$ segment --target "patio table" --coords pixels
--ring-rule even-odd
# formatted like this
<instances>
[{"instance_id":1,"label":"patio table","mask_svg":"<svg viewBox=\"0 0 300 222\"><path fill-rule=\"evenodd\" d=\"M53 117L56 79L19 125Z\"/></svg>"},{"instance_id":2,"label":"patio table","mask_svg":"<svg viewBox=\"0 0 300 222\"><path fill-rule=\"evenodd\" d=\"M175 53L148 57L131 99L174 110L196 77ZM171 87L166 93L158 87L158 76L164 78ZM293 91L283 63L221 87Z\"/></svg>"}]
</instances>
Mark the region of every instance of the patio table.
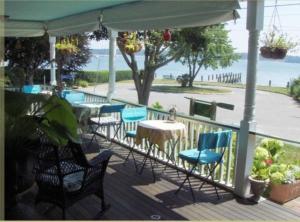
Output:
<instances>
[{"instance_id":1,"label":"patio table","mask_svg":"<svg viewBox=\"0 0 300 222\"><path fill-rule=\"evenodd\" d=\"M146 120L138 123L137 129L136 142L137 145L141 144L143 139L146 139L149 143L148 151L144 159L139 173L142 174L147 158L150 156L151 150L152 152L157 144L159 150L165 153L167 157L167 165L171 160L176 167L175 154L175 148L179 140L185 138L186 132L185 125L179 122L167 120ZM165 152L165 145L166 141L170 143L170 149L171 153ZM155 180L155 176L151 159L149 159L151 166L154 180Z\"/></svg>"}]
</instances>

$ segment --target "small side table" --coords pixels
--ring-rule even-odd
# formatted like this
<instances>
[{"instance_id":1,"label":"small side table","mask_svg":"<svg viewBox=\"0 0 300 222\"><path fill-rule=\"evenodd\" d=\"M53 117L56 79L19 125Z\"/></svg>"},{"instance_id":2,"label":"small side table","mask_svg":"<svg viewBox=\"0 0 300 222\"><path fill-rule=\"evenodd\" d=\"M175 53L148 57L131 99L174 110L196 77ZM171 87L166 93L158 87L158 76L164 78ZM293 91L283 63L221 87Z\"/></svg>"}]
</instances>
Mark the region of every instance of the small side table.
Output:
<instances>
[{"instance_id":1,"label":"small side table","mask_svg":"<svg viewBox=\"0 0 300 222\"><path fill-rule=\"evenodd\" d=\"M168 161L166 162L172 161L176 167L175 155L174 157L175 148L179 140L185 137L185 125L179 122L166 120L146 120L138 123L136 141L137 146L142 143L142 139L146 139L149 143L148 151L144 159L139 173L142 174L145 165L147 160L150 156L151 151L154 149L154 145L158 145L159 150L167 154ZM169 141L171 145L171 153L169 156L164 150L165 141ZM155 182L155 175L154 170L151 159L150 160L151 167L154 180Z\"/></svg>"}]
</instances>

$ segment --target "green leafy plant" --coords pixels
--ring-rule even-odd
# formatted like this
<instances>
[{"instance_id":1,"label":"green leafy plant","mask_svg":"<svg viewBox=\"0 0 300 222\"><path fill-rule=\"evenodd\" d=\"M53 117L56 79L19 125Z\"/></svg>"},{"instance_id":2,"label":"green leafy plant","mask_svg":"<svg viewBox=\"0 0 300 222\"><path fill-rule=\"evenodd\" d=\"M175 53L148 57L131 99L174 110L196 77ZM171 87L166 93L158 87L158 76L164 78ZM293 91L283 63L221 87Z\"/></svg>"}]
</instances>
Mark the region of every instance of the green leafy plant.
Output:
<instances>
[{"instance_id":1,"label":"green leafy plant","mask_svg":"<svg viewBox=\"0 0 300 222\"><path fill-rule=\"evenodd\" d=\"M276 32L274 30L268 33L265 33L264 37L262 41L263 46L268 47L269 47L274 50L276 49L274 48L280 48L288 50L293 49L298 45L298 43L293 41L292 39L288 38L286 34Z\"/></svg>"},{"instance_id":2,"label":"green leafy plant","mask_svg":"<svg viewBox=\"0 0 300 222\"><path fill-rule=\"evenodd\" d=\"M39 139L41 134L45 135L48 139L51 142L59 147L66 145L68 141L79 142L79 138L77 134L77 121L75 116L73 113L72 108L68 102L56 96L36 95L5 91L5 163L6 179L6 202L8 206L14 204L17 193L21 192L27 189L32 183L27 177L30 174L25 174L24 171L27 165L28 156L30 156L40 146Z\"/></svg>"},{"instance_id":3,"label":"green leafy plant","mask_svg":"<svg viewBox=\"0 0 300 222\"><path fill-rule=\"evenodd\" d=\"M270 181L274 184L283 184L292 183L296 181L294 180L300 179L300 169L298 166L285 164L273 164L270 168Z\"/></svg>"},{"instance_id":4,"label":"green leafy plant","mask_svg":"<svg viewBox=\"0 0 300 222\"><path fill-rule=\"evenodd\" d=\"M163 106L157 101L153 104L152 103L152 108L160 110L163 110Z\"/></svg>"},{"instance_id":5,"label":"green leafy plant","mask_svg":"<svg viewBox=\"0 0 300 222\"><path fill-rule=\"evenodd\" d=\"M297 77L299 78L293 80L290 87L290 94L293 98L298 99L300 99L300 77Z\"/></svg>"},{"instance_id":6,"label":"green leafy plant","mask_svg":"<svg viewBox=\"0 0 300 222\"><path fill-rule=\"evenodd\" d=\"M269 169L268 169L272 163L271 155L270 154L266 148L260 146L256 148L255 153L253 164L251 177L254 179L259 180L268 180L269 178Z\"/></svg>"}]
</instances>

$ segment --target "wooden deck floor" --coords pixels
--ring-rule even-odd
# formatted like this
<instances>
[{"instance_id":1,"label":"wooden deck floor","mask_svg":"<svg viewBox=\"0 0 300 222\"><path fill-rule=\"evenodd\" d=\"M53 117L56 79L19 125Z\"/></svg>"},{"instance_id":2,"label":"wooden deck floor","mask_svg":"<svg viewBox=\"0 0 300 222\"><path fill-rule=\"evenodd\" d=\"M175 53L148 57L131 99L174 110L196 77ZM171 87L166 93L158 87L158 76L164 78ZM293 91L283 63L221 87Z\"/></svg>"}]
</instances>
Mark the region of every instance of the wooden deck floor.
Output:
<instances>
[{"instance_id":1,"label":"wooden deck floor","mask_svg":"<svg viewBox=\"0 0 300 222\"><path fill-rule=\"evenodd\" d=\"M157 180L154 184L150 169L146 168L141 176L137 174L132 161L129 161L124 167L123 162L128 150L119 146L114 146L113 149L115 154L110 161L105 180L105 193L107 202L111 205L110 209L100 218L95 218L100 208L100 199L95 196L91 196L82 200L67 210L67 219L74 219L89 220L93 219L110 220L149 220L153 219L168 220L300 220L300 213L266 200L259 204L253 205L242 204L239 200L234 198L233 194L227 191L219 190L222 198L218 200L211 185L205 185L203 191L198 191L199 180L195 179L191 180L198 200L193 204L190 192L186 190L181 191L178 195L173 195L179 184L183 179L185 174L180 173L180 178L178 178L176 171L172 169L168 168L162 173L164 166L158 164L157 171ZM27 195L26 202L22 203L27 206L26 212L24 217L16 216L16 219L61 219L61 210L56 207L49 208L49 205L43 204L39 204L34 211L28 210L29 206L33 206L34 188L31 193ZM141 161L142 155L134 155ZM29 212L39 212L37 214Z\"/></svg>"}]
</instances>

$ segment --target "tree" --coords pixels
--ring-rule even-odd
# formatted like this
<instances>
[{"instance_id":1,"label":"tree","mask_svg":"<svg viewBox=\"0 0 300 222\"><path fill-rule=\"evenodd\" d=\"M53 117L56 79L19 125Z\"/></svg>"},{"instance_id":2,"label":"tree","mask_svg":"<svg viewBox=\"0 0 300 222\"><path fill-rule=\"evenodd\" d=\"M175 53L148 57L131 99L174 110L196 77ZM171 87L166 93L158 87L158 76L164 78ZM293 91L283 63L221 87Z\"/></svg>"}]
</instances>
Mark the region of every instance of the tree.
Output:
<instances>
[{"instance_id":1,"label":"tree","mask_svg":"<svg viewBox=\"0 0 300 222\"><path fill-rule=\"evenodd\" d=\"M44 35L46 36L31 38L5 38L5 49L4 51L5 61L8 61L8 65L7 67L9 70L17 68L18 69L24 69L26 81L30 84L33 84L33 76L37 74L38 70L49 58L49 45L48 36Z\"/></svg>"},{"instance_id":2,"label":"tree","mask_svg":"<svg viewBox=\"0 0 300 222\"><path fill-rule=\"evenodd\" d=\"M134 81L138 96L138 102L141 104L148 105L149 98L150 94L150 90L153 82L156 70L162 67L170 62L180 55L181 49L173 50L173 54L170 54L169 49L173 42L169 41L170 40L163 31L150 30L146 30L141 32L135 32L130 34L124 33L119 33L117 44L125 61L132 71L132 76ZM136 53L144 47L144 65L143 69L139 68L136 59ZM168 30L164 31L168 33Z\"/></svg>"},{"instance_id":3,"label":"tree","mask_svg":"<svg viewBox=\"0 0 300 222\"><path fill-rule=\"evenodd\" d=\"M57 76L58 85L62 84L61 83L61 75L64 73L68 72L72 72L80 70L88 61L91 55L91 53L88 46L88 40L89 36L85 34L78 34L67 37L59 37L56 46L56 52Z\"/></svg>"},{"instance_id":4,"label":"tree","mask_svg":"<svg viewBox=\"0 0 300 222\"><path fill-rule=\"evenodd\" d=\"M5 61L8 61L8 69L13 71L17 68L19 70L23 69L25 73L26 82L33 85L33 76L39 74L39 70L45 68L49 63L49 39L48 35L40 37L20 38L5 38L5 49L4 53L5 57ZM89 59L91 54L88 47L88 36L84 34L80 35L75 35L67 37L62 37L58 38L57 48L56 59L58 74L58 82L60 82L60 73L68 71L75 71L80 70L81 67L87 63Z\"/></svg>"},{"instance_id":5,"label":"tree","mask_svg":"<svg viewBox=\"0 0 300 222\"><path fill-rule=\"evenodd\" d=\"M188 72L189 78L189 87L193 87L193 83L195 78L203 66L206 70L209 66L213 69L217 69L219 67L226 67L231 65L234 61L238 60L239 56L235 53L228 36L228 31L225 29L223 24L214 25L194 28L185 28L177 32L177 44L172 44L171 51L174 55L181 47L183 54L177 57L175 61L180 61L184 65L188 65L189 73Z\"/></svg>"},{"instance_id":6,"label":"tree","mask_svg":"<svg viewBox=\"0 0 300 222\"><path fill-rule=\"evenodd\" d=\"M173 60L180 55L182 49L173 50L173 54L170 54L169 51L170 46L175 43L175 39L171 39L171 34L168 29L164 31L150 30L146 30L142 31L129 33L127 32L120 32L117 40L117 44L120 51L125 61L129 67L132 71L132 75L135 85L137 92L138 98L138 102L141 104L148 105L150 91L155 74L155 71L168 63ZM90 35L90 39L94 39L98 41L108 39L108 33L106 28L102 26L100 31L95 31ZM136 53L142 49L144 49L144 65L143 69L138 66L136 58Z\"/></svg>"}]
</instances>

